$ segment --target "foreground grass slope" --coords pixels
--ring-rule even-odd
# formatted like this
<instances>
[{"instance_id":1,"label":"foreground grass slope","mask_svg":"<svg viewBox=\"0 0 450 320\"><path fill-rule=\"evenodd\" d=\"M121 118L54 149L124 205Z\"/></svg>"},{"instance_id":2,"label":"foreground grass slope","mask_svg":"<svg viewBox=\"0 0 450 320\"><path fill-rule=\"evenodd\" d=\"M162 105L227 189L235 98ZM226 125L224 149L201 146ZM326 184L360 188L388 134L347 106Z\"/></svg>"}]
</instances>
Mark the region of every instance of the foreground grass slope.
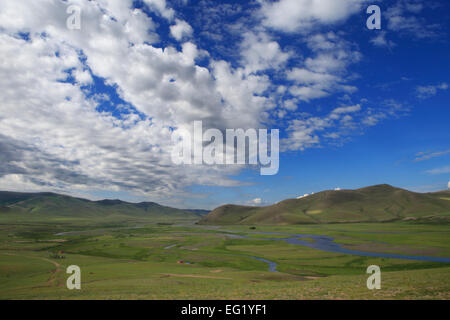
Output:
<instances>
[{"instance_id":1,"label":"foreground grass slope","mask_svg":"<svg viewBox=\"0 0 450 320\"><path fill-rule=\"evenodd\" d=\"M147 223L139 228L112 228L101 225L85 227L73 221L58 225L33 222L19 224L0 221L0 299L450 299L450 266L445 263L366 257L327 252L267 239L244 239L234 238L219 229L214 229L192 225L166 226ZM335 237L336 241L348 247L364 246L365 250L385 251L387 246L395 252L404 253L450 256L450 243L448 225L421 225L408 222L362 224L256 227L260 231L267 231L324 234ZM382 290L371 291L366 288L366 268L372 264L380 265L382 272ZM68 276L65 272L68 265L79 265L82 272L82 290L68 290L65 284ZM264 258L277 263L277 273L268 272L268 265L249 256ZM250 226L230 226L226 228L248 236ZM64 259L54 259L54 252L63 251ZM73 231L69 234L60 234L61 231ZM180 260L191 263L178 264Z\"/></svg>"},{"instance_id":2,"label":"foreground grass slope","mask_svg":"<svg viewBox=\"0 0 450 320\"><path fill-rule=\"evenodd\" d=\"M392 221L406 219L416 219L431 216L440 216L447 220L450 216L450 194L446 191L425 194L412 192L387 185L377 185L355 190L325 191L298 199L289 199L268 207L254 207L227 205L215 209L199 223L204 224L265 224L270 225L327 223Z\"/></svg>"}]
</instances>

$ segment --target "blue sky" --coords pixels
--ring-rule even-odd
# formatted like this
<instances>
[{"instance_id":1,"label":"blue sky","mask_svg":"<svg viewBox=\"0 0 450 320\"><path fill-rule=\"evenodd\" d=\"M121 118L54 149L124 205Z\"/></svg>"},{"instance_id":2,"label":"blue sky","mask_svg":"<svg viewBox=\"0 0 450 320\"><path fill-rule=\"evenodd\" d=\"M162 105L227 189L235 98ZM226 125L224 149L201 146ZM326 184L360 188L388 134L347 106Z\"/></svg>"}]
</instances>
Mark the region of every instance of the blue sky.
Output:
<instances>
[{"instance_id":1,"label":"blue sky","mask_svg":"<svg viewBox=\"0 0 450 320\"><path fill-rule=\"evenodd\" d=\"M446 1L392 0L388 1L342 0L216 1L166 0L120 1L50 0L43 2L5 0L0 5L0 54L4 63L0 64L0 189L20 191L53 191L92 199L115 198L131 201L154 201L178 207L210 209L225 203L263 205L321 190L339 188L355 188L384 183L420 192L442 190L450 187L450 132L448 128L450 92L450 45L448 40L450 4ZM261 176L258 168L237 166L177 166L170 162L171 131L188 128L199 119L209 128L257 128L279 129L281 148L279 173L273 176ZM374 4L381 8L381 30L368 30L366 7ZM72 4L80 9L80 29L68 29L66 9Z\"/></svg>"}]
</instances>

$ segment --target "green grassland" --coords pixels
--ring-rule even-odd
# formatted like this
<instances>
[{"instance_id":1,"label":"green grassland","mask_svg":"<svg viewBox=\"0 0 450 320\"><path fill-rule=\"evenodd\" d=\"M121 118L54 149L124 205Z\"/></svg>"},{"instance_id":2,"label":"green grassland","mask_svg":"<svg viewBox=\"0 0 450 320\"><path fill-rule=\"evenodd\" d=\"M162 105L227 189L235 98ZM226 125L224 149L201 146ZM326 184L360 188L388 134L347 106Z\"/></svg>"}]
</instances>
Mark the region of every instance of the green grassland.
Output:
<instances>
[{"instance_id":1,"label":"green grassland","mask_svg":"<svg viewBox=\"0 0 450 320\"><path fill-rule=\"evenodd\" d=\"M237 225L219 228L197 225L182 218L164 222L138 216L130 218L111 216L102 219L57 217L19 219L6 213L0 216L0 299L450 299L450 265L445 263L366 257L328 252L268 239L276 236L250 233L263 231L334 236L335 241L349 248L363 249L367 251L450 257L450 226L446 224L418 223L414 221L405 222L269 226ZM373 264L380 265L382 272L382 290L371 291L366 288L366 268ZM68 290L66 286L66 268L70 265L79 265L82 272L82 290ZM268 264L250 257L263 258L277 263L277 273L268 272ZM246 235L257 239L234 238L226 230L235 231L237 235ZM64 259L54 258L57 251L63 251ZM181 260L188 263L179 264Z\"/></svg>"}]
</instances>

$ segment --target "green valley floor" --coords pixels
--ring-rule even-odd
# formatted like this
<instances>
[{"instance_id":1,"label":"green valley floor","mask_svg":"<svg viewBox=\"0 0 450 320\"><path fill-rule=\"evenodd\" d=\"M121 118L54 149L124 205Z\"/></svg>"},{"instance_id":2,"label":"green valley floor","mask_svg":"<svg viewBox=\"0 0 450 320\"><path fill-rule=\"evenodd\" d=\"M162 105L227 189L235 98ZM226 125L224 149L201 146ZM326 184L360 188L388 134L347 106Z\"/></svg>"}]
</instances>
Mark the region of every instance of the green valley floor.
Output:
<instances>
[{"instance_id":1,"label":"green valley floor","mask_svg":"<svg viewBox=\"0 0 450 320\"><path fill-rule=\"evenodd\" d=\"M208 227L196 225L190 222L166 223L153 223L141 220L118 221L50 220L46 221L2 219L0 223L0 299L450 299L450 263L369 257L324 251L276 240L280 235L258 234L254 232L295 233L330 236L344 248L363 251L434 257L450 257L450 224L417 224L412 222L306 225L284 226L242 226ZM65 268L74 264L81 268L81 290L68 290L66 286L68 275ZM381 290L368 290L366 269L369 265L378 265L381 269ZM268 261L276 265L276 272L270 272ZM316 241L312 237L304 241Z\"/></svg>"}]
</instances>

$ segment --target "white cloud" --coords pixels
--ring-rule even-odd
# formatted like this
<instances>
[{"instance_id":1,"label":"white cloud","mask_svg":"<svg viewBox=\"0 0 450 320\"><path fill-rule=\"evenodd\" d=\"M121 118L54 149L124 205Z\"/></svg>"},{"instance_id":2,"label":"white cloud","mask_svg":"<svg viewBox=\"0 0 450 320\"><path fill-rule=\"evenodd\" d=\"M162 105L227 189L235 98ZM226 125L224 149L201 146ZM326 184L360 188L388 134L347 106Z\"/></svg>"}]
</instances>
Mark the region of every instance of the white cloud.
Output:
<instances>
[{"instance_id":1,"label":"white cloud","mask_svg":"<svg viewBox=\"0 0 450 320\"><path fill-rule=\"evenodd\" d=\"M321 146L321 143L326 142L339 145L341 141L353 134L359 133L366 128L375 125L382 120L391 117L396 117L408 110L401 105L390 100L384 102L377 106L377 109L369 108L362 109L361 103L349 106L345 105L334 109L326 115L320 117L307 114L294 120L289 121L289 125L287 129L288 137L281 140L281 150L285 151L294 150L302 150L313 147Z\"/></svg>"},{"instance_id":2,"label":"white cloud","mask_svg":"<svg viewBox=\"0 0 450 320\"><path fill-rule=\"evenodd\" d=\"M351 113L356 112L361 110L361 106L360 104L356 104L358 105L340 107L337 108L332 111L332 114L338 115L347 113Z\"/></svg>"},{"instance_id":3,"label":"white cloud","mask_svg":"<svg viewBox=\"0 0 450 320\"><path fill-rule=\"evenodd\" d=\"M421 86L417 86L416 89L416 93L418 98L424 99L429 98L436 95L437 94L439 90L447 90L448 88L448 84L446 83L442 83L437 85Z\"/></svg>"},{"instance_id":4,"label":"white cloud","mask_svg":"<svg viewBox=\"0 0 450 320\"><path fill-rule=\"evenodd\" d=\"M450 166L446 166L438 168L437 168L425 171L429 174L435 175L442 174L450 173Z\"/></svg>"},{"instance_id":5,"label":"white cloud","mask_svg":"<svg viewBox=\"0 0 450 320\"><path fill-rule=\"evenodd\" d=\"M193 43L183 43L181 52L171 47L162 49L148 45L158 39L153 21L139 9L131 9L132 1L96 1L74 0L82 9L81 30L68 30L65 24L66 4L59 1L7 1L0 2L0 54L4 63L0 63L0 131L2 135L2 167L9 170L0 173L0 189L9 189L13 180L17 190L44 189L68 192L72 190L108 190L129 192L167 201L169 197L188 197L184 188L193 184L231 186L239 183L226 177L239 171L240 167L173 166L170 160L170 145L161 141L171 141L171 128L187 127L193 120L204 120L204 124L219 128L241 126L258 127L265 110L272 107L267 97L260 96L268 86L267 77L247 76L242 69L234 69L224 62L212 61L211 70L195 65L195 58L201 53ZM99 101L112 101L111 97L101 98L98 94L87 99L92 78L88 69L96 76L104 79L107 85L115 86L121 99L136 108L118 118L109 113L96 111ZM171 14L164 1L147 1L170 19ZM18 32L29 32L29 40L19 39ZM3 152L6 148L24 151L16 154ZM76 82L69 81L67 69Z\"/></svg>"},{"instance_id":6,"label":"white cloud","mask_svg":"<svg viewBox=\"0 0 450 320\"><path fill-rule=\"evenodd\" d=\"M437 157L445 155L450 153L450 150L444 150L446 151L432 152L433 153L425 152L421 152L417 154L415 159L413 160L416 162L418 162L431 159Z\"/></svg>"},{"instance_id":7,"label":"white cloud","mask_svg":"<svg viewBox=\"0 0 450 320\"><path fill-rule=\"evenodd\" d=\"M308 87L304 86L292 86L289 91L291 94L305 101L309 101L313 99L321 98L326 96L330 94L319 86L312 86Z\"/></svg>"},{"instance_id":8,"label":"white cloud","mask_svg":"<svg viewBox=\"0 0 450 320\"><path fill-rule=\"evenodd\" d=\"M168 20L171 21L175 15L175 11L171 8L167 7L166 0L143 0L145 4L147 4L149 8L157 12L162 16Z\"/></svg>"},{"instance_id":9,"label":"white cloud","mask_svg":"<svg viewBox=\"0 0 450 320\"><path fill-rule=\"evenodd\" d=\"M263 203L261 202L263 202L261 198L256 198L254 199L250 202L254 205L259 205Z\"/></svg>"},{"instance_id":10,"label":"white cloud","mask_svg":"<svg viewBox=\"0 0 450 320\"><path fill-rule=\"evenodd\" d=\"M79 68L77 68L73 73L74 79L75 77L76 82L82 85L88 85L93 83L93 80L88 70L83 70Z\"/></svg>"},{"instance_id":11,"label":"white cloud","mask_svg":"<svg viewBox=\"0 0 450 320\"><path fill-rule=\"evenodd\" d=\"M351 93L357 90L355 86L346 85L346 69L350 64L358 62L361 58L361 54L354 47L351 43L346 41L332 31L324 34L319 33L307 38L307 44L314 55L305 59L303 68L296 67L291 70L287 71L287 79L296 83L288 90L291 94L304 101L308 101L328 96L334 92L341 91Z\"/></svg>"},{"instance_id":12,"label":"white cloud","mask_svg":"<svg viewBox=\"0 0 450 320\"><path fill-rule=\"evenodd\" d=\"M223 61L216 61L212 63L213 69L213 74L216 79L216 89L225 103L225 107L222 111L226 122L230 124L229 128L255 128L264 121L267 116L264 112L274 107L270 99L262 96L271 85L269 78L266 76L248 75L246 71L241 68L233 70L227 62ZM218 124L220 128L224 124Z\"/></svg>"},{"instance_id":13,"label":"white cloud","mask_svg":"<svg viewBox=\"0 0 450 320\"><path fill-rule=\"evenodd\" d=\"M0 111L0 188L16 188L20 190L54 190L63 192L98 190L124 191L167 201L169 196L177 198L189 197L184 188L193 184L231 186L240 184L228 177L239 172L240 167L173 166L170 160L170 146L164 141L170 141L172 129L189 128L193 120L202 120L205 126L219 128L258 128L273 124L274 114L289 119L287 150L298 150L317 145L327 137L335 139L342 136L359 121L374 124L386 115L382 113L363 114L362 110L329 113L322 117L310 116L293 120L287 113L296 110L300 102L327 96L335 92L352 93L358 88L349 85L348 67L362 58L355 45L332 32L315 34L302 38L312 54L304 56L285 49L266 28L239 29L243 37L236 54L241 65L237 67L228 62L214 59L186 38L192 35L192 28L184 21L176 19L176 12L163 0L143 0L149 9L168 20L172 27L170 31L174 38L183 42L181 49L168 46L163 48L152 45L161 41L157 24L140 9L132 9L133 1L79 0L70 1L82 8L81 30L66 29L67 1L2 0L0 5L0 99L2 103ZM283 0L277 3L264 2L262 9L266 25L284 31L320 24L331 24L349 17L362 1L291 1ZM98 112L99 103L117 104L117 95L92 92L93 76L103 80L121 98L116 110L125 111L119 118L111 112ZM267 71L273 71L280 78L286 77L290 84L276 87ZM196 62L200 56L209 58L208 67L198 66ZM283 70L293 57L298 61L297 67ZM286 28L283 19L292 20L292 29ZM20 39L19 32L29 33L29 40ZM301 12L284 12L289 6ZM267 19L274 14L274 20Z\"/></svg>"},{"instance_id":14,"label":"white cloud","mask_svg":"<svg viewBox=\"0 0 450 320\"><path fill-rule=\"evenodd\" d=\"M310 57L306 59L305 64L308 68L316 72L337 72L341 71L345 68L346 64L341 57L331 53L319 53L316 57L312 58ZM337 53L341 55L346 53L342 52Z\"/></svg>"},{"instance_id":15,"label":"white cloud","mask_svg":"<svg viewBox=\"0 0 450 320\"><path fill-rule=\"evenodd\" d=\"M264 1L262 5L261 13L264 17L263 23L268 27L287 32L304 32L308 31L315 26L319 24L326 24L331 25L345 20L353 14L359 12L365 0L281 0L276 2L268 1Z\"/></svg>"},{"instance_id":16,"label":"white cloud","mask_svg":"<svg viewBox=\"0 0 450 320\"><path fill-rule=\"evenodd\" d=\"M181 41L184 38L191 37L193 33L193 30L191 26L186 22L182 20L177 19L175 20L176 24L171 26L170 25L170 30L171 34L177 41Z\"/></svg>"},{"instance_id":17,"label":"white cloud","mask_svg":"<svg viewBox=\"0 0 450 320\"><path fill-rule=\"evenodd\" d=\"M336 76L326 73L313 72L303 68L295 68L288 72L287 77L290 80L292 80L299 84L326 84L331 82L336 81Z\"/></svg>"},{"instance_id":18,"label":"white cloud","mask_svg":"<svg viewBox=\"0 0 450 320\"><path fill-rule=\"evenodd\" d=\"M298 196L297 199L300 199L305 198L309 196L314 195L314 192L310 193L312 194L305 194L301 196Z\"/></svg>"},{"instance_id":19,"label":"white cloud","mask_svg":"<svg viewBox=\"0 0 450 320\"><path fill-rule=\"evenodd\" d=\"M370 40L370 42L376 46L380 47L384 47L391 48L395 46L395 44L393 41L386 39L386 31L380 31L375 37Z\"/></svg>"},{"instance_id":20,"label":"white cloud","mask_svg":"<svg viewBox=\"0 0 450 320\"><path fill-rule=\"evenodd\" d=\"M245 67L247 73L251 73L269 69L277 69L287 62L290 57L290 54L282 51L278 42L274 41L264 32L260 32L256 34L252 32L246 32L243 36L243 40L241 44L241 49L242 63Z\"/></svg>"},{"instance_id":21,"label":"white cloud","mask_svg":"<svg viewBox=\"0 0 450 320\"><path fill-rule=\"evenodd\" d=\"M0 52L12 65L0 67L1 80L0 80L2 107L0 123L0 129L2 133L1 148L4 157L3 161L11 167L0 176L0 187L10 189L11 178L17 184L22 181L25 189L29 189L33 183L36 190L43 188L62 190L94 188L117 191L119 189L150 195L155 198L162 198L170 193L181 194L183 186L190 184L200 168L184 168L171 165L168 150L159 141L170 141L170 132L162 123L154 122L148 119L142 120L134 113L122 119L118 119L109 114L97 113L95 101L85 98L80 84L63 83L58 81L68 76L63 72L68 68L82 68L76 52L66 47L58 47L60 51L59 56L54 55L49 56L48 46L56 45L49 39L35 39L30 43L1 34L0 39ZM221 173L209 168L210 173L218 179L223 178ZM215 184L219 181L207 181L205 175L201 183ZM16 153L3 153L8 149L16 150ZM20 88L20 95L16 94L14 88ZM21 73L21 77L14 76Z\"/></svg>"},{"instance_id":22,"label":"white cloud","mask_svg":"<svg viewBox=\"0 0 450 320\"><path fill-rule=\"evenodd\" d=\"M433 23L428 23L421 12L426 8L436 9L434 2L429 4L425 7L420 0L398 0L393 6L388 8L383 16L388 20L387 27L390 30L409 35L409 36L421 39L437 37L440 25Z\"/></svg>"}]
</instances>

